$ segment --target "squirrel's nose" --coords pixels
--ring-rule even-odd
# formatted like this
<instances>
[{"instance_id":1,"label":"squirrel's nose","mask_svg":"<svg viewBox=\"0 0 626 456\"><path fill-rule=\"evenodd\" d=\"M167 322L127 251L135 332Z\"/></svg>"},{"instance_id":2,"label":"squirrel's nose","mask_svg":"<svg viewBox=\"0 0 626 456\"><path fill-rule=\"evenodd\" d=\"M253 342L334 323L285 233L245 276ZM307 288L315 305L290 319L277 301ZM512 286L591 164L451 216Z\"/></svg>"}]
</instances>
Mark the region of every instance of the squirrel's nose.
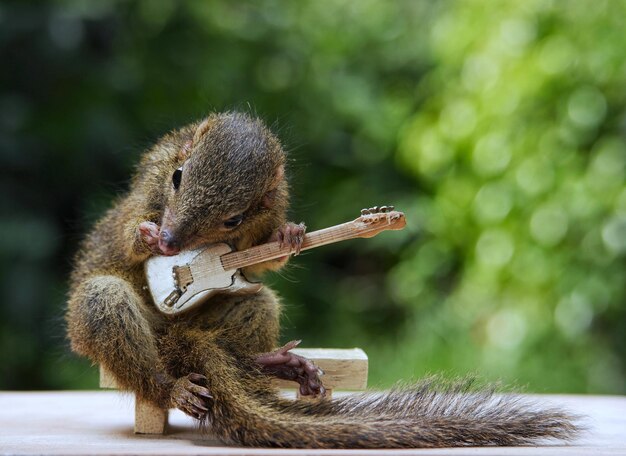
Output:
<instances>
[{"instance_id":1,"label":"squirrel's nose","mask_svg":"<svg viewBox=\"0 0 626 456\"><path fill-rule=\"evenodd\" d=\"M174 237L170 231L166 229L161 229L159 236L159 242L158 242L160 250L166 255L174 255L178 253L180 249L179 241Z\"/></svg>"}]
</instances>

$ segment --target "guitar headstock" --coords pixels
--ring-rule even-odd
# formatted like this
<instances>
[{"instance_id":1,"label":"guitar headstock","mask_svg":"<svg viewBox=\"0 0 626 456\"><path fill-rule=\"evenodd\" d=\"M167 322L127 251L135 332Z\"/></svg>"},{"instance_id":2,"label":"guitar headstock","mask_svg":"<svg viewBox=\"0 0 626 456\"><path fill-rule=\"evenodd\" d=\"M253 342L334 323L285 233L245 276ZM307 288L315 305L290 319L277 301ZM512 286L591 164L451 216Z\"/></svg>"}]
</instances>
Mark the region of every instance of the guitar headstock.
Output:
<instances>
[{"instance_id":1,"label":"guitar headstock","mask_svg":"<svg viewBox=\"0 0 626 456\"><path fill-rule=\"evenodd\" d=\"M404 213L395 210L394 206L374 206L374 207L361 210L361 216L353 221L358 233L358 237L369 238L374 236L385 230L398 230L403 229L406 225L406 221Z\"/></svg>"}]
</instances>

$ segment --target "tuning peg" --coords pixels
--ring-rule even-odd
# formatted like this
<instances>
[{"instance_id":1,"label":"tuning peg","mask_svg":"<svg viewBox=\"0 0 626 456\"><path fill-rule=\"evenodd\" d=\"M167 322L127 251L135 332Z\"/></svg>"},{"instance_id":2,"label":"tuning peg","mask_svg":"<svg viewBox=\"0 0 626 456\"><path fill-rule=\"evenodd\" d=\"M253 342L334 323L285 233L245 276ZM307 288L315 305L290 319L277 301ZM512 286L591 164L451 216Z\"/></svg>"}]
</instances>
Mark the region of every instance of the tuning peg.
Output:
<instances>
[{"instance_id":1,"label":"tuning peg","mask_svg":"<svg viewBox=\"0 0 626 456\"><path fill-rule=\"evenodd\" d=\"M361 214L362 216L375 214L378 213L388 213L394 211L395 207L390 205L388 206L374 206L369 208L365 208L361 210Z\"/></svg>"}]
</instances>

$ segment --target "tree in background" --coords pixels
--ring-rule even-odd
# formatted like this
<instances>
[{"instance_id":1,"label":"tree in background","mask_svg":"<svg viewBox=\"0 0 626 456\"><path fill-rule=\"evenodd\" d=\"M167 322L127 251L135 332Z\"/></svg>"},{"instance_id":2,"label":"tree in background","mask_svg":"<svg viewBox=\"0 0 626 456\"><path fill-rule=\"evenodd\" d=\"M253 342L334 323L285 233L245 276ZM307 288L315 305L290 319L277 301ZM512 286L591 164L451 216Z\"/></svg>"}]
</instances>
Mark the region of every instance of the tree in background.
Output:
<instances>
[{"instance_id":1,"label":"tree in background","mask_svg":"<svg viewBox=\"0 0 626 456\"><path fill-rule=\"evenodd\" d=\"M295 218L315 230L356 216L361 207L390 203L407 212L410 226L406 231L324 247L296 258L288 271L271 279L286 304L285 338L303 337L307 346L362 346L371 356L371 382L377 386L439 370L454 374L474 371L489 379L517 380L538 391L624 392L625 339L624 260L626 251L625 124L626 55L621 46L626 8L620 2L392 2L376 1L231 2L223 1L51 2L44 7L20 3L0 5L0 51L9 71L0 72L0 163L5 173L0 181L0 238L2 294L0 317L0 388L95 387L95 371L66 353L62 320L66 278L79 238L125 184L140 151L167 130L214 110L237 109L255 112L272 125L290 149Z\"/></svg>"}]
</instances>

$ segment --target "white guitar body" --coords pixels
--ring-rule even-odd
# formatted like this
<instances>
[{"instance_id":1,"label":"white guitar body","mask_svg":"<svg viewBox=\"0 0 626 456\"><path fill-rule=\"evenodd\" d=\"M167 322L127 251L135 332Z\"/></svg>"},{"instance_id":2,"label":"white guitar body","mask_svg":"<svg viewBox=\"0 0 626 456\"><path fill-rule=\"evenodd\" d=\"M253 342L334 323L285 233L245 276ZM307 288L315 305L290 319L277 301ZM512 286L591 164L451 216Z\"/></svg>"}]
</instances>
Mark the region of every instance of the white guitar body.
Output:
<instances>
[{"instance_id":1,"label":"white guitar body","mask_svg":"<svg viewBox=\"0 0 626 456\"><path fill-rule=\"evenodd\" d=\"M239 269L225 270L222 264L221 256L234 251L228 244L220 243L193 250L184 251L174 256L155 256L146 261L145 266L146 277L150 285L150 292L155 303L161 312L172 315L186 311L205 301L216 294L222 292L251 294L257 292L262 288L262 284L248 281Z\"/></svg>"}]
</instances>

